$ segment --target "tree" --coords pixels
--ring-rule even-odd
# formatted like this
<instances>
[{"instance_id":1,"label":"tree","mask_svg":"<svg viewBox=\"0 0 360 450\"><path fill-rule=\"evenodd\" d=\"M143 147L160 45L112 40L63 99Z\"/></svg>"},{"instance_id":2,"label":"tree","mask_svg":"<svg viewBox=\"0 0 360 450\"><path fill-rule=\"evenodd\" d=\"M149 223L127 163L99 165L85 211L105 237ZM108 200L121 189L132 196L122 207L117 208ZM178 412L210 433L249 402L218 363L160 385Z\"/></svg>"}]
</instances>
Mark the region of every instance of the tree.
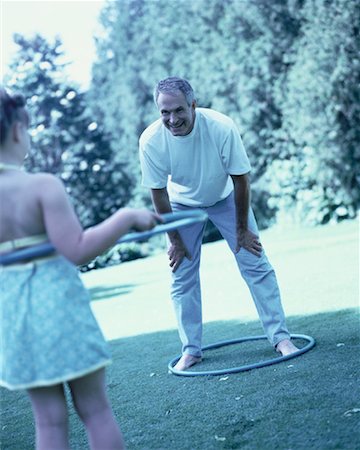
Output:
<instances>
[{"instance_id":1,"label":"tree","mask_svg":"<svg viewBox=\"0 0 360 450\"><path fill-rule=\"evenodd\" d=\"M103 33L97 40L98 61L94 68L94 82L91 90L98 114L119 150L121 160L126 162L129 171L139 187L140 177L137 152L139 135L149 123L158 117L151 95L153 87L158 80L167 76L176 75L189 79L195 88L199 106L211 107L231 116L239 126L252 166L252 184L254 205L261 228L274 222L276 209L298 208L316 223L323 223L331 219L354 217L359 201L358 155L359 125L359 41L359 8L357 0L215 0L179 1L176 6L165 0L129 0L125 2L108 2L102 16ZM149 202L148 194L136 187L137 202Z\"/></svg>"},{"instance_id":2,"label":"tree","mask_svg":"<svg viewBox=\"0 0 360 450\"><path fill-rule=\"evenodd\" d=\"M64 75L64 51L60 39L55 39L55 43L49 43L39 35L28 39L18 34L13 37L20 49L11 64L9 74L6 79L8 87L22 93L28 100L27 105L31 119L30 131L32 138L32 150L25 163L29 171L46 171L57 175L62 178L72 199L83 226L87 227L102 220L128 201L133 184L120 162L116 162L109 141L109 136L104 133L101 124L94 120L85 93L81 92L75 84L68 81Z\"/></svg>"},{"instance_id":3,"label":"tree","mask_svg":"<svg viewBox=\"0 0 360 450\"><path fill-rule=\"evenodd\" d=\"M281 127L281 113L274 99L273 88L286 64L283 60L283 52L289 49L299 30L299 24L282 0L249 2L234 0L214 0L180 1L177 8L167 1L130 0L126 2L108 2L101 17L104 32L97 41L98 61L94 66L92 96L107 131L114 136L113 142L120 146L130 171L140 183L140 176L137 152L139 135L151 121L158 117L151 94L155 84L159 79L172 75L181 76L190 80L198 96L198 106L213 107L230 116L239 124L253 165L252 177L255 182L262 176L273 159L277 157L277 150L274 144L273 131ZM261 226L266 226L274 213L264 200L267 195L263 186L254 184L255 189L254 198L258 207L258 216ZM301 4L299 0L294 2L294 6Z\"/></svg>"},{"instance_id":4,"label":"tree","mask_svg":"<svg viewBox=\"0 0 360 450\"><path fill-rule=\"evenodd\" d=\"M360 74L360 41L359 37L360 5L354 0L307 0L301 13L302 35L297 44L297 50L294 63L289 72L285 86L281 94L282 111L285 118L281 132L283 137L283 147L288 149L289 158L283 164L276 162L275 173L282 177L282 195L287 191L290 195L290 203L296 206L298 216L313 223L325 223L329 221L355 217L360 201L360 154L359 150L360 130L360 107L359 96Z\"/></svg>"}]
</instances>

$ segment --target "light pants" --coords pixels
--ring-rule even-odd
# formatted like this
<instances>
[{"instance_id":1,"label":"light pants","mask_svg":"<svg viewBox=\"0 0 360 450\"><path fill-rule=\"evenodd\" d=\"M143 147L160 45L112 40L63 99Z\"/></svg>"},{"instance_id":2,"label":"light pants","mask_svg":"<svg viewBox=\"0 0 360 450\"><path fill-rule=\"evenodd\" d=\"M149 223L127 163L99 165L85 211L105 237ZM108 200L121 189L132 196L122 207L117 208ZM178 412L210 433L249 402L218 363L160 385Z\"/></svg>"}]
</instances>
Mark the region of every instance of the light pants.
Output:
<instances>
[{"instance_id":1,"label":"light pants","mask_svg":"<svg viewBox=\"0 0 360 450\"><path fill-rule=\"evenodd\" d=\"M270 343L275 347L281 340L290 338L285 322L284 312L282 307L279 289L275 273L263 250L260 257L254 255L243 248L235 255L236 239L235 206L233 192L225 199L210 207L200 208L207 212L210 220L216 227L227 242L234 255L241 274L248 286L252 296L264 330ZM172 284L171 293L178 325L179 334L182 344L182 352L196 356L201 356L202 324L201 290L199 272L202 239L206 223L197 223L184 228L179 231L186 247L192 256L192 260L185 258L172 276ZM258 229L252 208L249 212L248 228L254 233L258 235ZM185 211L192 208L176 203L171 203L173 211Z\"/></svg>"}]
</instances>

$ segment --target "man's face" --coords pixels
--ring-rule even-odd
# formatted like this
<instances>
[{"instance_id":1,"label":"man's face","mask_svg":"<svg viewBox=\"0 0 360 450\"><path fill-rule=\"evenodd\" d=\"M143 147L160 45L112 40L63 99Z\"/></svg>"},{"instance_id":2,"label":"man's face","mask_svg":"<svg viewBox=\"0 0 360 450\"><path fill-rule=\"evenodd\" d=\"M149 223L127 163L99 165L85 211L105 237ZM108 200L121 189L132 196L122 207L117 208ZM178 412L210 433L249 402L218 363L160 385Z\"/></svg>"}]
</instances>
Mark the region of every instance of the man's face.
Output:
<instances>
[{"instance_id":1,"label":"man's face","mask_svg":"<svg viewBox=\"0 0 360 450\"><path fill-rule=\"evenodd\" d=\"M157 100L158 108L160 112L162 121L165 127L175 136L184 136L190 133L193 129L195 118L195 101L189 106L184 95L180 90L173 94L164 93L160 93Z\"/></svg>"}]
</instances>

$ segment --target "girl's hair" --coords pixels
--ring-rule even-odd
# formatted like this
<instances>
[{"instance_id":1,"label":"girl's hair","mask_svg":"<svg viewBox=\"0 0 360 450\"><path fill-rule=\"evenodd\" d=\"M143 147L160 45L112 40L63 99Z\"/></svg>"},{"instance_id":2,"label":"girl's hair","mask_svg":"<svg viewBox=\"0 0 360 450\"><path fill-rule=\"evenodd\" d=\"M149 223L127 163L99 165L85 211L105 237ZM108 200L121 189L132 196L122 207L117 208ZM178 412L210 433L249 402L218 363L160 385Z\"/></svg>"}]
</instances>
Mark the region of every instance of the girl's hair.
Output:
<instances>
[{"instance_id":1,"label":"girl's hair","mask_svg":"<svg viewBox=\"0 0 360 450\"><path fill-rule=\"evenodd\" d=\"M28 126L29 122L29 117L25 109L26 102L24 97L19 94L10 95L4 88L0 86L0 144L4 143L8 135L10 129L13 124L18 121L22 122Z\"/></svg>"},{"instance_id":2,"label":"girl's hair","mask_svg":"<svg viewBox=\"0 0 360 450\"><path fill-rule=\"evenodd\" d=\"M177 91L181 91L184 95L186 99L188 106L191 106L195 98L194 92L192 87L188 81L184 79L176 77L169 77L158 82L154 90L154 100L156 105L157 103L158 97L160 93L176 94Z\"/></svg>"}]
</instances>

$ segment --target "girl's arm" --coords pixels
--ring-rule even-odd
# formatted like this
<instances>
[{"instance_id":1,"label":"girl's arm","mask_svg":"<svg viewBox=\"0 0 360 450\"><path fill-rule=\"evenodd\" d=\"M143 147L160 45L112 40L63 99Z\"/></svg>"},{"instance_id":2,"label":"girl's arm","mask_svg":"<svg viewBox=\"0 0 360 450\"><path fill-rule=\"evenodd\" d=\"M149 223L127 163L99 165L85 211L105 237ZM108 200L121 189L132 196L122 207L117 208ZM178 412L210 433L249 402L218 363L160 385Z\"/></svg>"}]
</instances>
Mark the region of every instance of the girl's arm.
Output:
<instances>
[{"instance_id":1,"label":"girl's arm","mask_svg":"<svg viewBox=\"0 0 360 450\"><path fill-rule=\"evenodd\" d=\"M82 227L61 181L52 175L46 174L38 174L38 196L43 215L44 225L49 239L57 250L75 264L79 265L88 262L114 245L118 239L132 229L142 231L151 229L161 220L160 216L145 209L135 209L125 208L121 209L99 224L85 230Z\"/></svg>"}]
</instances>

